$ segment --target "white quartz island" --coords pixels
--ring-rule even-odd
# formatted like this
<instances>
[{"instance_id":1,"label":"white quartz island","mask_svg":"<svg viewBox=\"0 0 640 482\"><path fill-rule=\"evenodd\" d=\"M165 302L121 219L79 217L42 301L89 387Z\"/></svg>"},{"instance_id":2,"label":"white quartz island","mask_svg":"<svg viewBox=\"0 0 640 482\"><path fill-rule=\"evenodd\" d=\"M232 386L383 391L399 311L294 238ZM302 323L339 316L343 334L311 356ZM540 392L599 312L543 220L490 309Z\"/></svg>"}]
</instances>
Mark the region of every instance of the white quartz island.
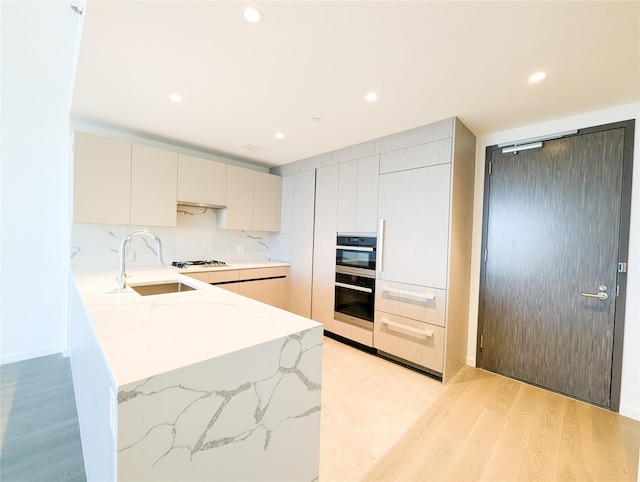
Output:
<instances>
[{"instance_id":1,"label":"white quartz island","mask_svg":"<svg viewBox=\"0 0 640 482\"><path fill-rule=\"evenodd\" d=\"M175 269L133 270L127 282L131 284L178 280L197 289L191 291L147 296L142 296L129 288L121 292L115 291L114 270L74 271L75 285L70 286L70 349L85 462L89 480L317 480L319 456L322 326L313 321L206 284L179 274Z\"/></svg>"}]
</instances>

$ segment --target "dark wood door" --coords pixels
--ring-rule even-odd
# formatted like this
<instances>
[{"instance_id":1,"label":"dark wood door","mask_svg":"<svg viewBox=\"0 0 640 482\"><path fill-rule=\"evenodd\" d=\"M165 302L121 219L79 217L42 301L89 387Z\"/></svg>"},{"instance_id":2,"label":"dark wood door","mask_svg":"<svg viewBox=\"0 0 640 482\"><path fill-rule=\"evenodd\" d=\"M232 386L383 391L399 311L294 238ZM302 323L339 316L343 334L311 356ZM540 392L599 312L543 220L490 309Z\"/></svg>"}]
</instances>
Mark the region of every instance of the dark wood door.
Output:
<instances>
[{"instance_id":1,"label":"dark wood door","mask_svg":"<svg viewBox=\"0 0 640 482\"><path fill-rule=\"evenodd\" d=\"M606 407L611 403L612 367L620 236L624 141L624 128L619 128L546 141L541 148L521 151L516 154L494 150L491 155L491 172L488 182L488 198L485 202L485 260L481 305L482 334L481 367Z\"/></svg>"}]
</instances>

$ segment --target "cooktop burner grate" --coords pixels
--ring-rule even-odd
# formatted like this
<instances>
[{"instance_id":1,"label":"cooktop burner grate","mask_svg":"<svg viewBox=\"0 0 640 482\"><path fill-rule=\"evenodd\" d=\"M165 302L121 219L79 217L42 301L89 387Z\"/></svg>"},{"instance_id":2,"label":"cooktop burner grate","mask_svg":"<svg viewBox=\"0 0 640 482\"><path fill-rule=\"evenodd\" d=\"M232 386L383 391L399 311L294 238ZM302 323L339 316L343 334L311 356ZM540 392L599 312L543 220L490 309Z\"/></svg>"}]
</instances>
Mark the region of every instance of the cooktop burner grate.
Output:
<instances>
[{"instance_id":1,"label":"cooktop burner grate","mask_svg":"<svg viewBox=\"0 0 640 482\"><path fill-rule=\"evenodd\" d=\"M226 262L215 260L196 260L192 261L176 261L172 262L172 266L180 268L187 268L192 266L211 267L219 267L226 266Z\"/></svg>"}]
</instances>

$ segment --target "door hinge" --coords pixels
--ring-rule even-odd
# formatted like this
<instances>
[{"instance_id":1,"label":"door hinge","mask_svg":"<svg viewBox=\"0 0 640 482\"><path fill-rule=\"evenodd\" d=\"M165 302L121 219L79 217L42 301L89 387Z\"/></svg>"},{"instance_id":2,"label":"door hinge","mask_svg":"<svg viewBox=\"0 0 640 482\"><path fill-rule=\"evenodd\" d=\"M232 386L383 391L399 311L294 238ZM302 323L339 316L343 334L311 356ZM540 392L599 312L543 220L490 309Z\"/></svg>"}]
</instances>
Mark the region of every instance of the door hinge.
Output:
<instances>
[{"instance_id":1,"label":"door hinge","mask_svg":"<svg viewBox=\"0 0 640 482\"><path fill-rule=\"evenodd\" d=\"M488 174L491 175L492 173L492 161L489 161L488 168Z\"/></svg>"},{"instance_id":2,"label":"door hinge","mask_svg":"<svg viewBox=\"0 0 640 482\"><path fill-rule=\"evenodd\" d=\"M625 262L619 262L618 265L618 272L621 273L626 273L627 271L627 263Z\"/></svg>"},{"instance_id":3,"label":"door hinge","mask_svg":"<svg viewBox=\"0 0 640 482\"><path fill-rule=\"evenodd\" d=\"M487 262L488 254L488 250L485 248L483 255L484 260L485 264Z\"/></svg>"},{"instance_id":4,"label":"door hinge","mask_svg":"<svg viewBox=\"0 0 640 482\"><path fill-rule=\"evenodd\" d=\"M483 348L484 335L482 333L480 336L480 349L484 349Z\"/></svg>"},{"instance_id":5,"label":"door hinge","mask_svg":"<svg viewBox=\"0 0 640 482\"><path fill-rule=\"evenodd\" d=\"M619 297L620 290L620 286L618 285L617 284L616 291L616 297Z\"/></svg>"}]
</instances>

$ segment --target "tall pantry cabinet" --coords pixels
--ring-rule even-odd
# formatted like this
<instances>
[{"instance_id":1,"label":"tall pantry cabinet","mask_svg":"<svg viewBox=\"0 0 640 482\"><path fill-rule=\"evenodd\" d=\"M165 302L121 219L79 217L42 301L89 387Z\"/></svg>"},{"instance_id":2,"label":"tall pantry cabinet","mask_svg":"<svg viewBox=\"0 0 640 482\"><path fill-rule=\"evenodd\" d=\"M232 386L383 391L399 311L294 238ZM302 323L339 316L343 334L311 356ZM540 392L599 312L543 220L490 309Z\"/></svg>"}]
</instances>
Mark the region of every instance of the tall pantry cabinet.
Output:
<instances>
[{"instance_id":1,"label":"tall pantry cabinet","mask_svg":"<svg viewBox=\"0 0 640 482\"><path fill-rule=\"evenodd\" d=\"M380 218L374 328L374 347L384 354L437 374L446 382L466 363L474 180L475 136L457 119L451 119L451 136L380 154L378 218Z\"/></svg>"}]
</instances>

